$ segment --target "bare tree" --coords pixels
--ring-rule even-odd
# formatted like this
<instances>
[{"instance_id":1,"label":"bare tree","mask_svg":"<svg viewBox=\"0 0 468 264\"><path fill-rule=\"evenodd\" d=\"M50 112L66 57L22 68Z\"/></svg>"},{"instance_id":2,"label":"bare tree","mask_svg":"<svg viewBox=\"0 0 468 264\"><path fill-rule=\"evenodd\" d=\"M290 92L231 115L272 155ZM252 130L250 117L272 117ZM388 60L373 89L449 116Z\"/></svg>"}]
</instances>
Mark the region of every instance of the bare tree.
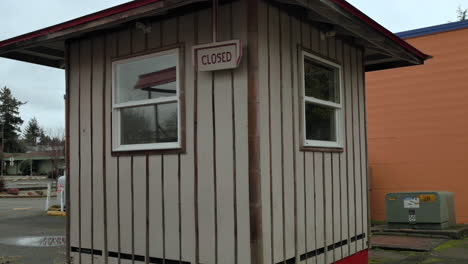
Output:
<instances>
[{"instance_id":1,"label":"bare tree","mask_svg":"<svg viewBox=\"0 0 468 264\"><path fill-rule=\"evenodd\" d=\"M456 13L457 11L457 21L465 21L467 18L468 13L468 9L462 8L461 4L460 6L458 6Z\"/></svg>"},{"instance_id":2,"label":"bare tree","mask_svg":"<svg viewBox=\"0 0 468 264\"><path fill-rule=\"evenodd\" d=\"M56 128L54 129L49 129L41 141L41 146L43 150L49 157L52 164L52 168L51 175L55 181L59 175L59 167L61 163L64 159L65 153L65 133L63 128Z\"/></svg>"}]
</instances>

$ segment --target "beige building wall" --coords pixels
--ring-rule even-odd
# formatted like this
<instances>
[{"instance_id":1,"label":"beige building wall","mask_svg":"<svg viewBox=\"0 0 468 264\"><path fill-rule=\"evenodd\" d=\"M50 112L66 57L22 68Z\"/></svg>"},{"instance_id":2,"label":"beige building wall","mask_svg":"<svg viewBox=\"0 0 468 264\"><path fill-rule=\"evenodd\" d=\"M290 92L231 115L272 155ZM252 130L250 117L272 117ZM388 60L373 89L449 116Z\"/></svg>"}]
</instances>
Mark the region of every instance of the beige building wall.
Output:
<instances>
[{"instance_id":1,"label":"beige building wall","mask_svg":"<svg viewBox=\"0 0 468 264\"><path fill-rule=\"evenodd\" d=\"M94 263L119 263L119 253L121 257L120 263L131 263L128 257L133 255L136 263L143 263L142 257L149 257L151 262L166 259L166 263L250 263L249 228L247 116L247 59L243 60L239 68L231 71L209 72L195 72L192 66L191 49L193 45L211 42L211 9L179 15L168 15L151 23L151 32L145 35L131 23L126 27L71 41L69 58L70 112L70 190L71 247L103 252L94 256ZM133 55L179 44L183 49L185 70L182 80L185 91L185 128L186 152L178 154L139 154L120 156L113 156L111 152L111 62L115 57ZM243 2L235 2L220 6L220 40L241 39L247 46L245 7ZM74 263L91 264L91 254L72 252Z\"/></svg>"},{"instance_id":2,"label":"beige building wall","mask_svg":"<svg viewBox=\"0 0 468 264\"><path fill-rule=\"evenodd\" d=\"M231 71L196 73L192 66L191 46L211 42L211 9L167 17L151 23L151 32L145 35L131 24L127 27L71 41L69 58L70 112L70 179L71 247L95 250L94 263L118 263L120 253L120 263L131 263L131 256L140 264L145 256L154 261L165 259L167 263L250 263L249 181L247 53L244 46L244 58L239 68ZM258 11L258 37L260 125L261 213L261 233L264 263L278 263L298 259L302 262L331 263L367 248L367 176L362 50L349 42L333 38L321 38L319 30L300 18L289 15L279 8L261 0ZM181 44L184 50L185 127L186 153L173 153L115 156L111 152L111 63L114 58L136 54ZM339 63L343 68L346 142L342 152L306 151L300 149L300 86L298 53L301 48ZM220 6L220 40L241 39L248 46L247 33L246 1L238 1ZM76 263L92 263L91 254L72 251Z\"/></svg>"},{"instance_id":3,"label":"beige building wall","mask_svg":"<svg viewBox=\"0 0 468 264\"><path fill-rule=\"evenodd\" d=\"M289 15L280 8L261 0L258 12L259 34L259 60L261 167L263 237L264 263L280 263L297 258L302 263L331 263L367 248L368 214L367 187L367 157L366 146L363 50L350 42L332 37L321 37L319 29L306 22L307 19ZM334 152L319 150L301 150L300 127L301 96L300 59L298 52L302 49L338 63L343 69L345 126L345 144L342 151Z\"/></svg>"}]
</instances>

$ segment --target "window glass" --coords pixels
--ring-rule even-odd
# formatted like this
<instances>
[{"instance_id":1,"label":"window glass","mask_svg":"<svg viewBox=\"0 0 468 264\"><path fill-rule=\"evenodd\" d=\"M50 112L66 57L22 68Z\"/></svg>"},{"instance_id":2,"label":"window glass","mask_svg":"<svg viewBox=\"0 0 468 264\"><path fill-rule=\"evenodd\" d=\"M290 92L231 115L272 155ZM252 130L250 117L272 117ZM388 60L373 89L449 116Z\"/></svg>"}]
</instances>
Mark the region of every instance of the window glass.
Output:
<instances>
[{"instance_id":1,"label":"window glass","mask_svg":"<svg viewBox=\"0 0 468 264\"><path fill-rule=\"evenodd\" d=\"M174 49L118 61L113 63L113 77L114 81L113 88L114 99L113 108L113 115L115 122L113 120L113 151L132 151L162 149L172 149L181 147L180 132L180 108L179 75L179 49Z\"/></svg>"},{"instance_id":2,"label":"window glass","mask_svg":"<svg viewBox=\"0 0 468 264\"><path fill-rule=\"evenodd\" d=\"M338 79L338 69L332 67L306 57L305 56L304 63L305 91L305 95L309 97L313 97L319 99L332 102L339 103Z\"/></svg>"},{"instance_id":3,"label":"window glass","mask_svg":"<svg viewBox=\"0 0 468 264\"><path fill-rule=\"evenodd\" d=\"M176 77L177 53L171 53L165 55L157 56L119 64L116 65L116 84L117 86L115 99L117 104L120 103L165 97L177 96Z\"/></svg>"},{"instance_id":4,"label":"window glass","mask_svg":"<svg viewBox=\"0 0 468 264\"><path fill-rule=\"evenodd\" d=\"M126 108L121 109L121 145L144 144L174 142L178 142L178 116L177 103L165 103L145 106Z\"/></svg>"},{"instance_id":5,"label":"window glass","mask_svg":"<svg viewBox=\"0 0 468 264\"><path fill-rule=\"evenodd\" d=\"M336 126L335 109L330 107L322 106L315 104L306 102L305 106L306 128L306 137L308 140L325 141L337 141L336 132Z\"/></svg>"}]
</instances>

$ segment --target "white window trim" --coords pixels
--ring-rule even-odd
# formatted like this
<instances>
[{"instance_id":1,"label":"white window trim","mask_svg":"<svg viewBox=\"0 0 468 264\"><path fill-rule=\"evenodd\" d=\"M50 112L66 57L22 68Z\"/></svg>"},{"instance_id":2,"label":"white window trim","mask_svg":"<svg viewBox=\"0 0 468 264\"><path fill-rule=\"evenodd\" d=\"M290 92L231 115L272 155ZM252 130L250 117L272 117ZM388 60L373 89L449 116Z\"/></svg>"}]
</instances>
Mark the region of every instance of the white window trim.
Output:
<instances>
[{"instance_id":1,"label":"white window trim","mask_svg":"<svg viewBox=\"0 0 468 264\"><path fill-rule=\"evenodd\" d=\"M180 149L182 144L181 104L180 91L180 75L181 69L180 60L181 52L179 48L172 49L139 56L133 57L112 62L112 140L112 148L114 152L131 151L158 150L163 150ZM138 61L145 59L157 57L174 53L176 54L176 95L174 96L143 100L126 102L124 103L116 103L117 96L116 87L116 65L121 64ZM125 108L150 105L163 104L172 102L177 102L177 111L178 119L177 123L178 133L178 141L176 142L153 143L147 144L141 144L121 145L121 136L120 125L121 123L120 110Z\"/></svg>"},{"instance_id":2,"label":"white window trim","mask_svg":"<svg viewBox=\"0 0 468 264\"><path fill-rule=\"evenodd\" d=\"M302 86L302 123L303 141L304 147L333 148L343 148L344 136L344 122L343 89L343 75L342 66L338 64L315 55L303 50L302 50L301 54ZM304 64L305 58L309 58L317 61L324 64L337 69L339 78L339 89L340 103L337 103L316 98L307 96L305 94L305 69ZM308 102L333 108L335 107L336 141L308 140L306 133L306 119L305 106L306 102Z\"/></svg>"}]
</instances>

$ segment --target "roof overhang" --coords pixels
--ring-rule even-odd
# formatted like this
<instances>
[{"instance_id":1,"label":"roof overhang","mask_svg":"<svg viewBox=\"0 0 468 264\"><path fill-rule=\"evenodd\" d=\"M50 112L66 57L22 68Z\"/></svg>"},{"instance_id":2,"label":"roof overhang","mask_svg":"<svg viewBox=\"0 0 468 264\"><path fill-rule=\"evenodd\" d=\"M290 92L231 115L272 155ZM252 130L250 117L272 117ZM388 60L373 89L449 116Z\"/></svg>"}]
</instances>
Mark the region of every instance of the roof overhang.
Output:
<instances>
[{"instance_id":1,"label":"roof overhang","mask_svg":"<svg viewBox=\"0 0 468 264\"><path fill-rule=\"evenodd\" d=\"M365 51L365 65L366 71L371 71L423 64L430 56L426 55L380 25L344 0L270 0L279 4L296 15L299 13L323 31L329 32L333 31L337 37L348 39L354 43L363 47ZM210 0L136 0L60 24L3 41L0 42L0 57L7 58L64 69L65 51L65 40L76 38L90 33L119 27L123 24L151 17L155 17L167 14L171 10L202 2L206 7Z\"/></svg>"},{"instance_id":2,"label":"roof overhang","mask_svg":"<svg viewBox=\"0 0 468 264\"><path fill-rule=\"evenodd\" d=\"M373 71L424 64L424 61L432 57L425 54L382 26L353 6L344 0L317 0L313 1L299 0L274 0L285 6L294 6L306 11L305 17L311 22L315 24L324 32L333 32L336 37L344 39L363 47L365 54L364 61L366 71Z\"/></svg>"},{"instance_id":3,"label":"roof overhang","mask_svg":"<svg viewBox=\"0 0 468 264\"><path fill-rule=\"evenodd\" d=\"M0 41L0 57L58 68L65 68L65 44L66 40L83 36L95 32L117 28L127 23L150 17L156 17L166 15L171 10L194 4L198 2L206 2L209 0L137 0L107 9L59 24L26 34L2 41Z\"/></svg>"}]
</instances>

